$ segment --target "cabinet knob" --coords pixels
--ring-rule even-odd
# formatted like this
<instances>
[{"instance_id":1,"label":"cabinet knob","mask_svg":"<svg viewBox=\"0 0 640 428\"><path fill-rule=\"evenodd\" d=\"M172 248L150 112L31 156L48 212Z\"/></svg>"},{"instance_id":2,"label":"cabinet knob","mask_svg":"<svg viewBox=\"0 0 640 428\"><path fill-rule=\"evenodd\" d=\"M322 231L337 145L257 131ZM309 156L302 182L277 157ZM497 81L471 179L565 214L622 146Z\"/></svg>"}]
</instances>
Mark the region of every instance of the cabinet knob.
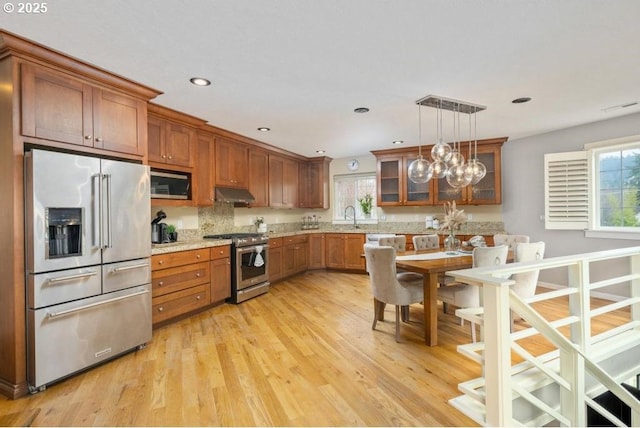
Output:
<instances>
[{"instance_id":1,"label":"cabinet knob","mask_svg":"<svg viewBox=\"0 0 640 428\"><path fill-rule=\"evenodd\" d=\"M158 261L158 264L162 265L164 262L165 261L162 260Z\"/></svg>"},{"instance_id":2,"label":"cabinet knob","mask_svg":"<svg viewBox=\"0 0 640 428\"><path fill-rule=\"evenodd\" d=\"M160 281L158 284L158 286L163 286L164 285L163 281Z\"/></svg>"},{"instance_id":3,"label":"cabinet knob","mask_svg":"<svg viewBox=\"0 0 640 428\"><path fill-rule=\"evenodd\" d=\"M85 135L85 137L83 137L87 140L91 140L92 139L92 135Z\"/></svg>"},{"instance_id":4,"label":"cabinet knob","mask_svg":"<svg viewBox=\"0 0 640 428\"><path fill-rule=\"evenodd\" d=\"M158 310L159 312L163 312L164 310L164 308L163 307L159 307Z\"/></svg>"},{"instance_id":5,"label":"cabinet knob","mask_svg":"<svg viewBox=\"0 0 640 428\"><path fill-rule=\"evenodd\" d=\"M199 295L197 295L196 298L196 300L201 300L201 296Z\"/></svg>"},{"instance_id":6,"label":"cabinet knob","mask_svg":"<svg viewBox=\"0 0 640 428\"><path fill-rule=\"evenodd\" d=\"M201 257L200 253L199 255L198 253L196 256L197 259L200 259Z\"/></svg>"},{"instance_id":7,"label":"cabinet knob","mask_svg":"<svg viewBox=\"0 0 640 428\"><path fill-rule=\"evenodd\" d=\"M169 154L168 159L171 160L172 158L171 154L170 156Z\"/></svg>"},{"instance_id":8,"label":"cabinet knob","mask_svg":"<svg viewBox=\"0 0 640 428\"><path fill-rule=\"evenodd\" d=\"M196 277L198 278L202 275L199 273L200 272L196 273Z\"/></svg>"},{"instance_id":9,"label":"cabinet knob","mask_svg":"<svg viewBox=\"0 0 640 428\"><path fill-rule=\"evenodd\" d=\"M104 140L100 137L98 137L94 140L97 142L101 142Z\"/></svg>"},{"instance_id":10,"label":"cabinet knob","mask_svg":"<svg viewBox=\"0 0 640 428\"><path fill-rule=\"evenodd\" d=\"M166 155L162 155L162 157L161 155L162 159L166 159Z\"/></svg>"}]
</instances>

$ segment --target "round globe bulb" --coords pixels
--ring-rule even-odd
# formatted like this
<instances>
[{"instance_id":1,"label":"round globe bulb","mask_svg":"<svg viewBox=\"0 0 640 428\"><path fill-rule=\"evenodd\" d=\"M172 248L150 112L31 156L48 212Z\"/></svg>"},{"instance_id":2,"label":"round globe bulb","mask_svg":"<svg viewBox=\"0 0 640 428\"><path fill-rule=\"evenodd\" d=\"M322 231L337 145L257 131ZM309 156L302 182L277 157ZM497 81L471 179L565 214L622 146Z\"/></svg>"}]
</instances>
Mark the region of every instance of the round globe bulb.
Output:
<instances>
[{"instance_id":1,"label":"round globe bulb","mask_svg":"<svg viewBox=\"0 0 640 428\"><path fill-rule=\"evenodd\" d=\"M433 147L431 151L431 156L434 161L440 161L447 162L451 156L452 150L451 146L440 139Z\"/></svg>"},{"instance_id":2,"label":"round globe bulb","mask_svg":"<svg viewBox=\"0 0 640 428\"><path fill-rule=\"evenodd\" d=\"M439 160L435 160L432 164L433 174L434 177L439 179L441 178L445 178L447 171L447 167L445 163L445 162Z\"/></svg>"},{"instance_id":3,"label":"round globe bulb","mask_svg":"<svg viewBox=\"0 0 640 428\"><path fill-rule=\"evenodd\" d=\"M408 168L408 178L413 182L417 184L426 183L432 178L433 174L433 169L431 164L425 159L421 156L420 156L410 164Z\"/></svg>"},{"instance_id":4,"label":"round globe bulb","mask_svg":"<svg viewBox=\"0 0 640 428\"><path fill-rule=\"evenodd\" d=\"M472 175L471 184L476 184L483 179L486 175L487 169L486 171L486 166L481 162L476 159L474 159L471 164L472 166Z\"/></svg>"},{"instance_id":5,"label":"round globe bulb","mask_svg":"<svg viewBox=\"0 0 640 428\"><path fill-rule=\"evenodd\" d=\"M454 153L453 151L447 163L449 165L449 169L455 166L462 165L464 164L464 156L459 152L455 151Z\"/></svg>"},{"instance_id":6,"label":"round globe bulb","mask_svg":"<svg viewBox=\"0 0 640 428\"><path fill-rule=\"evenodd\" d=\"M466 186L471 183L471 177L467 171L466 165L462 164L463 165L457 165L449 168L447 171L446 179L449 184L450 185L455 188L460 188Z\"/></svg>"}]
</instances>

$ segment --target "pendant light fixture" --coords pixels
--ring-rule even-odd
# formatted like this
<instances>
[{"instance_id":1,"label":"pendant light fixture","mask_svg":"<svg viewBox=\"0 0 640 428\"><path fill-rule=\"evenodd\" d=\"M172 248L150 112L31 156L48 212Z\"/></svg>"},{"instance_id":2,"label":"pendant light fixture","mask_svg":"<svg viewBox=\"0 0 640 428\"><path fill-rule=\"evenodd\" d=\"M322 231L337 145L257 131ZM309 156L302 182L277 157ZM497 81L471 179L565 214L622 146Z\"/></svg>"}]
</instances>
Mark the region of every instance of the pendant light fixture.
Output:
<instances>
[{"instance_id":1,"label":"pendant light fixture","mask_svg":"<svg viewBox=\"0 0 640 428\"><path fill-rule=\"evenodd\" d=\"M486 174L486 167L477 158L477 135L474 143L475 147L475 155L471 151L471 134L469 138L469 160L465 163L464 157L461 153L460 122L460 113L467 113L469 117L469 129L471 129L470 115L486 109L486 107L433 95L429 95L415 102L419 107L419 158L411 163L408 169L408 178L415 183L424 183L433 177L438 178L445 178L450 186L457 189L479 182ZM420 110L421 106L435 107L437 111L436 119L437 135L437 140L431 150L432 164L422 157L421 124L421 117ZM454 136L452 146L443 141L442 115L442 109L453 111L453 130Z\"/></svg>"},{"instance_id":2,"label":"pendant light fixture","mask_svg":"<svg viewBox=\"0 0 640 428\"><path fill-rule=\"evenodd\" d=\"M477 147L477 117L478 116L474 115L474 157L471 165L471 169L472 175L471 184L476 184L485 177L487 171L486 167L483 163L478 160Z\"/></svg>"},{"instance_id":3,"label":"pendant light fixture","mask_svg":"<svg viewBox=\"0 0 640 428\"><path fill-rule=\"evenodd\" d=\"M418 114L419 118L419 132L418 134L419 150L418 158L411 163L408 168L408 177L413 183L420 184L428 182L433 177L433 169L431 163L426 159L422 155L421 118L421 105L419 104Z\"/></svg>"}]
</instances>

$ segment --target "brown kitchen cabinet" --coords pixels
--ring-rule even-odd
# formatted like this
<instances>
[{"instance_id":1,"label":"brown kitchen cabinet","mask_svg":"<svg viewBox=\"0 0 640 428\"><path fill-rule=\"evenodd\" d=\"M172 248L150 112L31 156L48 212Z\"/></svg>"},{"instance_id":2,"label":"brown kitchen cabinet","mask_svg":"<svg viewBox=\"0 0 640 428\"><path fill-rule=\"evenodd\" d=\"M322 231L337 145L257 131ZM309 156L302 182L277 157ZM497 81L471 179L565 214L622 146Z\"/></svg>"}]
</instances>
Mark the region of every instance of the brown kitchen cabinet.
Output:
<instances>
[{"instance_id":1,"label":"brown kitchen cabinet","mask_svg":"<svg viewBox=\"0 0 640 428\"><path fill-rule=\"evenodd\" d=\"M192 176L192 198L196 206L212 206L214 199L215 173L215 162L214 135L206 132L198 132L196 135L196 156L195 165Z\"/></svg>"},{"instance_id":2,"label":"brown kitchen cabinet","mask_svg":"<svg viewBox=\"0 0 640 428\"><path fill-rule=\"evenodd\" d=\"M308 235L297 235L285 237L283 239L283 251L282 256L283 272L283 276L286 277L305 271L308 267L308 254L309 248L308 239Z\"/></svg>"},{"instance_id":3,"label":"brown kitchen cabinet","mask_svg":"<svg viewBox=\"0 0 640 428\"><path fill-rule=\"evenodd\" d=\"M284 274L283 265L283 240L282 236L277 238L269 238L268 257L268 267L269 281L273 283L283 278Z\"/></svg>"},{"instance_id":4,"label":"brown kitchen cabinet","mask_svg":"<svg viewBox=\"0 0 640 428\"><path fill-rule=\"evenodd\" d=\"M399 206L428 205L433 204L434 193L433 190L434 186L432 180L426 183L414 183L408 179L407 174L408 168L411 163L418 158L418 151L412 151L399 153L397 148L395 153L387 154L391 151L371 151L377 158L377 204L380 206Z\"/></svg>"},{"instance_id":5,"label":"brown kitchen cabinet","mask_svg":"<svg viewBox=\"0 0 640 428\"><path fill-rule=\"evenodd\" d=\"M211 274L210 285L210 303L216 303L222 301L231 296L231 271L230 250L230 246L222 246L218 247L210 248L210 270Z\"/></svg>"},{"instance_id":6,"label":"brown kitchen cabinet","mask_svg":"<svg viewBox=\"0 0 640 428\"><path fill-rule=\"evenodd\" d=\"M215 183L217 186L241 188L248 188L248 170L247 172L249 145L240 142L221 137L216 137L215 146L216 156L215 154L216 164L215 176L216 178Z\"/></svg>"},{"instance_id":7,"label":"brown kitchen cabinet","mask_svg":"<svg viewBox=\"0 0 640 428\"><path fill-rule=\"evenodd\" d=\"M307 162L300 163L299 194L299 206L302 208L318 208L327 209L330 207L329 196L330 198L329 183L330 175L329 171L330 163L332 159L328 157L311 158Z\"/></svg>"},{"instance_id":8,"label":"brown kitchen cabinet","mask_svg":"<svg viewBox=\"0 0 640 428\"><path fill-rule=\"evenodd\" d=\"M269 155L267 151L251 148L249 151L249 168L248 172L249 176L249 180L248 189L255 199L250 205L252 207L269 207Z\"/></svg>"},{"instance_id":9,"label":"brown kitchen cabinet","mask_svg":"<svg viewBox=\"0 0 640 428\"><path fill-rule=\"evenodd\" d=\"M431 179L427 183L417 184L410 181L407 175L409 164L418 157L418 147L371 151L377 157L377 205L382 206L439 205L447 201L455 201L462 205L485 205L501 203L501 148L507 137L478 140L478 158L487 168L487 174L478 184L467 186L462 189L454 189L447 182L445 178L439 179ZM465 157L465 161L469 159L468 142L460 142L461 152ZM422 154L427 160L431 161L430 153L432 146L422 146Z\"/></svg>"},{"instance_id":10,"label":"brown kitchen cabinet","mask_svg":"<svg viewBox=\"0 0 640 428\"><path fill-rule=\"evenodd\" d=\"M204 121L182 113L156 105L150 104L148 120L148 160L151 167L177 169L182 171L191 169L194 165L196 146L196 127L205 123Z\"/></svg>"},{"instance_id":11,"label":"brown kitchen cabinet","mask_svg":"<svg viewBox=\"0 0 640 428\"><path fill-rule=\"evenodd\" d=\"M294 208L298 206L298 192L299 170L299 161L276 155L269 154L269 206L273 208Z\"/></svg>"},{"instance_id":12,"label":"brown kitchen cabinet","mask_svg":"<svg viewBox=\"0 0 640 428\"><path fill-rule=\"evenodd\" d=\"M309 259L308 269L322 269L326 268L326 255L325 234L321 233L313 233L308 235L309 247L309 252L308 261Z\"/></svg>"},{"instance_id":13,"label":"brown kitchen cabinet","mask_svg":"<svg viewBox=\"0 0 640 428\"><path fill-rule=\"evenodd\" d=\"M23 62L21 66L22 125L21 130L22 135L48 140L143 157L147 150L147 104L145 100L96 86L89 82L49 68Z\"/></svg>"},{"instance_id":14,"label":"brown kitchen cabinet","mask_svg":"<svg viewBox=\"0 0 640 428\"><path fill-rule=\"evenodd\" d=\"M365 239L364 234L358 233L325 233L326 253L326 267L332 269L365 271L365 264L363 256Z\"/></svg>"},{"instance_id":15,"label":"brown kitchen cabinet","mask_svg":"<svg viewBox=\"0 0 640 428\"><path fill-rule=\"evenodd\" d=\"M462 189L455 189L451 187L445 179L438 179L436 184L435 201L436 204L441 204L447 201L456 201L457 204L466 205L484 205L501 204L501 147L508 138L495 138L497 139L484 140L478 141L478 160L484 164L487 170L486 176L477 184L467 186ZM461 152L465 157L466 162L471 158L468 143L461 142Z\"/></svg>"}]
</instances>

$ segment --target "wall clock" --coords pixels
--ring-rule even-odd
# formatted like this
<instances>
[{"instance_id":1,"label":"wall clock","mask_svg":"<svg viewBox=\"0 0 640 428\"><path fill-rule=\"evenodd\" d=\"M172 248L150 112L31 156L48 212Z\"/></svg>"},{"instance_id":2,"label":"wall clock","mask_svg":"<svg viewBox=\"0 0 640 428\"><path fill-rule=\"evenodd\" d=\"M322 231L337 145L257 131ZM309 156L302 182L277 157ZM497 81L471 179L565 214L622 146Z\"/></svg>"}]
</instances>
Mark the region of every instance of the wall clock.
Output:
<instances>
[{"instance_id":1,"label":"wall clock","mask_svg":"<svg viewBox=\"0 0 640 428\"><path fill-rule=\"evenodd\" d=\"M358 170L359 166L359 161L356 159L352 159L347 162L347 167L350 171L354 171Z\"/></svg>"}]
</instances>

